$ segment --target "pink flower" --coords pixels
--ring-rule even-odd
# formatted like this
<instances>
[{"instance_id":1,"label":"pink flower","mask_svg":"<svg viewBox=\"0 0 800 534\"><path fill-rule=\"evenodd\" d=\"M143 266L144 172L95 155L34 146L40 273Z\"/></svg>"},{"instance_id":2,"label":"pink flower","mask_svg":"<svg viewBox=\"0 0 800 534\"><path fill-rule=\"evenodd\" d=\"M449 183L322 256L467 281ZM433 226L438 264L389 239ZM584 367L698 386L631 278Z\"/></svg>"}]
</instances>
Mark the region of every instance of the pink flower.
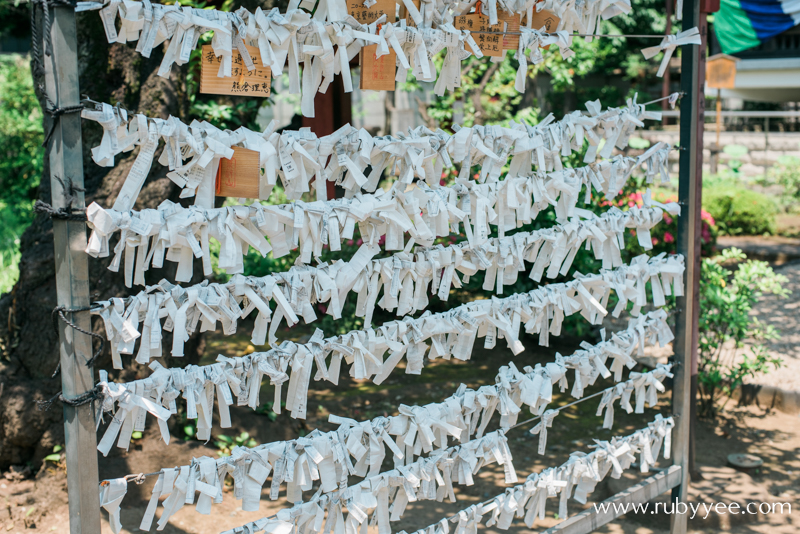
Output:
<instances>
[{"instance_id":1,"label":"pink flower","mask_svg":"<svg viewBox=\"0 0 800 534\"><path fill-rule=\"evenodd\" d=\"M347 246L353 246L354 244L354 240L351 239L346 242Z\"/></svg>"},{"instance_id":2,"label":"pink flower","mask_svg":"<svg viewBox=\"0 0 800 534\"><path fill-rule=\"evenodd\" d=\"M669 215L665 214L664 216L664 220L668 225L671 224L672 224L673 220Z\"/></svg>"},{"instance_id":3,"label":"pink flower","mask_svg":"<svg viewBox=\"0 0 800 534\"><path fill-rule=\"evenodd\" d=\"M382 246L384 245L386 240L386 236L384 235L382 235L379 240L379 242L378 244Z\"/></svg>"},{"instance_id":4,"label":"pink flower","mask_svg":"<svg viewBox=\"0 0 800 534\"><path fill-rule=\"evenodd\" d=\"M675 241L674 237L673 236L670 232L665 232L664 237L664 242L667 243L671 243Z\"/></svg>"},{"instance_id":5,"label":"pink flower","mask_svg":"<svg viewBox=\"0 0 800 534\"><path fill-rule=\"evenodd\" d=\"M356 242L355 244L358 246L361 246L363 243L363 239L361 238L359 238Z\"/></svg>"},{"instance_id":6,"label":"pink flower","mask_svg":"<svg viewBox=\"0 0 800 534\"><path fill-rule=\"evenodd\" d=\"M654 246L658 244L659 242L657 238L653 237L652 238L652 243Z\"/></svg>"},{"instance_id":7,"label":"pink flower","mask_svg":"<svg viewBox=\"0 0 800 534\"><path fill-rule=\"evenodd\" d=\"M708 222L711 226L715 226L716 224L714 219L712 215L706 211L705 210L701 210L701 220Z\"/></svg>"}]
</instances>

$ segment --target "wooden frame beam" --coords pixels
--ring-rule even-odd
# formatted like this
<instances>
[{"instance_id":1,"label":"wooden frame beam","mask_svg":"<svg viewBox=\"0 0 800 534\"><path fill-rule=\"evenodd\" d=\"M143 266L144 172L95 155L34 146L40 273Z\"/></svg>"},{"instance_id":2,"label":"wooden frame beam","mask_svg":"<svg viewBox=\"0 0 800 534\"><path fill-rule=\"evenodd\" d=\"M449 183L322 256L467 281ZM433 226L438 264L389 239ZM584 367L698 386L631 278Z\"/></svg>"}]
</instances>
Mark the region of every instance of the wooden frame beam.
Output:
<instances>
[{"instance_id":1,"label":"wooden frame beam","mask_svg":"<svg viewBox=\"0 0 800 534\"><path fill-rule=\"evenodd\" d=\"M630 504L637 504L647 502L681 484L682 476L682 467L674 465L613 496L598 504L594 505L580 513L565 520L557 525L546 530L543 534L586 534L593 531L623 515L622 509L628 509ZM596 509L601 504L609 506L605 511Z\"/></svg>"}]
</instances>

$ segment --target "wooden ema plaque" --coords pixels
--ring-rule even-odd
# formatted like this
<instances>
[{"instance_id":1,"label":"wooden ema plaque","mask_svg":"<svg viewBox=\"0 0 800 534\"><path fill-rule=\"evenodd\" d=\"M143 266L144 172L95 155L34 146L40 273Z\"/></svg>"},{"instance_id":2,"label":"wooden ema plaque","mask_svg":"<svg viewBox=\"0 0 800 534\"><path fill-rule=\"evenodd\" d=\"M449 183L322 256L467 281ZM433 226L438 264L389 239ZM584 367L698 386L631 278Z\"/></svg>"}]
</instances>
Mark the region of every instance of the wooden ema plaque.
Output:
<instances>
[{"instance_id":1,"label":"wooden ema plaque","mask_svg":"<svg viewBox=\"0 0 800 534\"><path fill-rule=\"evenodd\" d=\"M396 52L390 48L389 54L384 55L379 58L376 58L377 44L371 44L363 47L360 53L361 76L360 79L360 89L365 90L380 90L395 91L396 61Z\"/></svg>"},{"instance_id":2,"label":"wooden ema plaque","mask_svg":"<svg viewBox=\"0 0 800 534\"><path fill-rule=\"evenodd\" d=\"M388 23L394 23L396 19L396 0L378 0L375 4L368 8L364 7L362 0L348 0L348 11L360 24L370 24L374 22L384 14L386 15Z\"/></svg>"},{"instance_id":3,"label":"wooden ema plaque","mask_svg":"<svg viewBox=\"0 0 800 534\"><path fill-rule=\"evenodd\" d=\"M246 46L256 67L253 71L249 71L246 67L239 51L234 47L232 55L232 77L218 77L221 60L215 54L211 45L203 45L202 50L200 93L209 94L266 97L270 96L271 82L271 69L262 65L258 47Z\"/></svg>"},{"instance_id":4,"label":"wooden ema plaque","mask_svg":"<svg viewBox=\"0 0 800 534\"><path fill-rule=\"evenodd\" d=\"M550 11L544 10L538 13L534 10L532 17L532 23L530 27L536 30L540 30L543 26L548 33L555 32L560 20L560 18Z\"/></svg>"},{"instance_id":5,"label":"wooden ema plaque","mask_svg":"<svg viewBox=\"0 0 800 534\"><path fill-rule=\"evenodd\" d=\"M363 46L360 52L359 63L361 67L360 90L380 90L395 91L396 62L396 52L390 48L390 53L379 58L376 57L377 44ZM394 23L396 19L396 0L379 0L369 8L365 7L362 0L348 0L348 11L360 24L371 24L385 14L387 23Z\"/></svg>"},{"instance_id":6,"label":"wooden ema plaque","mask_svg":"<svg viewBox=\"0 0 800 534\"><path fill-rule=\"evenodd\" d=\"M234 154L230 159L221 158L216 178L216 196L226 197L260 199L266 199L269 194L265 191L261 191L261 179L259 153L242 147L232 147Z\"/></svg>"},{"instance_id":7,"label":"wooden ema plaque","mask_svg":"<svg viewBox=\"0 0 800 534\"><path fill-rule=\"evenodd\" d=\"M489 17L479 13L473 13L456 17L453 24L456 29L472 31L473 38L484 55L498 57L502 56L504 50L516 50L519 45L519 35L502 35L503 32L519 32L520 24L520 15L512 15L505 12L498 12L498 23L493 26L489 24ZM493 32L491 33L478 33L480 32Z\"/></svg>"}]
</instances>

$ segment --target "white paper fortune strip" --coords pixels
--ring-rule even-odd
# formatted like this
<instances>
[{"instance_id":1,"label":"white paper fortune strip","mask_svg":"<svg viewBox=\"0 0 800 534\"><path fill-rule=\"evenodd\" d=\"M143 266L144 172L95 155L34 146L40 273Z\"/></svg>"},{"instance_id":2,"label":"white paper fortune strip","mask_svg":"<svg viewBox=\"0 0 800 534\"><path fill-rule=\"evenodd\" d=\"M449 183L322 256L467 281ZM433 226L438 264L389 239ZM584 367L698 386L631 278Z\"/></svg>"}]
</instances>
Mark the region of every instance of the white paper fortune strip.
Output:
<instances>
[{"instance_id":1,"label":"white paper fortune strip","mask_svg":"<svg viewBox=\"0 0 800 534\"><path fill-rule=\"evenodd\" d=\"M140 365L162 355L162 317L169 332L180 319L187 334L193 333L199 324L201 331L214 331L219 320L226 335L235 334L238 320L256 310L257 318L251 341L256 345L265 344L270 323L273 334L284 317L291 323L301 316L308 323L317 319L315 306L325 302L327 314L338 320L350 291L358 293L356 316L365 318L365 326L371 326L375 304L400 316L424 310L429 303L428 293L446 301L452 287L459 288L477 271L487 271L483 289L502 295L505 287L514 284L520 272L526 272L525 262L531 263L530 278L538 282L544 277L551 279L567 273L578 250L587 242L605 270L620 266L626 229L634 229L644 250L652 249L650 230L662 220L662 207L675 216L680 210L676 203L648 208L633 208L625 212L612 208L599 218L587 211L579 214L592 217L585 220L574 218L571 222L544 229L491 239L483 245L473 248L466 242L451 245L398 253L388 258L361 261L364 254L360 252L350 261L334 261L331 265L293 267L287 272L258 277L235 276L226 284L204 283L186 288L173 285L165 280L129 298L95 302L92 313L103 318L111 346L114 368L122 368L121 354L133 354L135 339L140 339L136 360ZM189 305L178 315L184 303Z\"/></svg>"},{"instance_id":2,"label":"white paper fortune strip","mask_svg":"<svg viewBox=\"0 0 800 534\"><path fill-rule=\"evenodd\" d=\"M589 203L592 187L611 200L617 195L634 169L646 163L650 172L667 177L666 156L671 147L658 145L638 158L619 156L586 166L523 176L482 184L460 179L451 187L431 187L422 181L409 185L396 182L389 191L359 194L350 199L293 203L279 206L250 205L207 209L194 206L187 208L166 200L157 208L138 211L105 210L93 202L87 209L88 224L92 231L85 251L93 257L107 257L110 252L109 237L118 231L120 235L109 270L118 271L123 260L126 285L145 284L144 273L150 266L161 268L165 259L178 263L176 282L187 282L192 278L194 258L201 259L205 276L212 274L209 240L213 238L220 243L219 268L233 274L243 273L243 255L252 247L265 257L270 251L276 259L299 248L299 262L306 264L319 257L325 245L334 251L340 250L342 241L352 239L357 225L363 241L369 245L354 259L365 266L379 250L378 243L385 236L385 251L409 250L414 243L430 248L436 238L457 234L461 226L471 247L481 246L489 240L491 226L496 226L500 236L534 220L542 210L554 205L557 222L563 222L580 213L576 206L583 190L583 201ZM406 232L411 239L405 242Z\"/></svg>"},{"instance_id":3,"label":"white paper fortune strip","mask_svg":"<svg viewBox=\"0 0 800 534\"><path fill-rule=\"evenodd\" d=\"M82 111L82 117L98 122L104 128L100 144L92 149L92 157L98 165L114 167L114 156L140 146L140 152L114 205L116 211L131 211L149 170L158 144L163 141L164 149L157 161L170 170L167 176L183 189L181 198L195 196L195 205L213 208L213 184L221 158L231 158L234 145L257 151L267 188L270 192L279 178L288 199L297 200L310 190L313 180L317 200L327 200L326 182L333 182L344 188L348 198L361 191L374 192L385 169L406 185L417 178L434 187L438 185L443 169L461 165L461 178L469 178L471 165L482 165L478 183L498 181L502 166L511 158L510 178L530 175L533 166L540 171L562 171L561 158L583 150L585 139L590 144L583 161L591 164L597 157L610 158L614 149L626 149L631 133L647 119L660 120L661 112L646 111L633 97L625 107L602 110L599 101L585 103L588 112L574 111L556 122L551 114L534 127L511 122L509 127L493 126L455 127L458 131L454 135L438 129L434 132L422 126L394 136L373 137L365 130L346 125L330 135L319 138L309 130L274 132L275 121L261 133L242 127L234 131L223 131L206 122L193 121L189 126L172 116L167 119L148 118L141 114L129 117L125 109L102 102ZM363 174L368 166L372 169L368 175Z\"/></svg>"},{"instance_id":4,"label":"white paper fortune strip","mask_svg":"<svg viewBox=\"0 0 800 534\"><path fill-rule=\"evenodd\" d=\"M184 503L193 504L196 491L202 493L196 509L202 513L209 513L211 502L221 502L224 479L229 474L234 482L234 498L241 499L244 512L259 510L262 488L271 473L270 499L278 499L281 485L286 484L287 499L302 506L316 502L324 508L326 502L341 500L352 506L348 501L363 492L378 492L385 487L404 487L404 491L392 497L391 521L401 518L407 502L430 499L440 501L447 495L455 503L451 482L472 485L472 477L484 465L497 461L504 469L506 483L516 483L516 475L503 430L482 434L503 394L507 403L517 398L516 412L542 380L549 384L548 391L563 378L551 376L550 363L546 370L538 368L523 375L512 366L502 368L493 392L491 387L482 387L477 392L462 385L456 394L442 403L422 407L400 405L400 415L361 423L331 415L331 421L341 425L339 430L325 433L315 430L305 437L285 442L274 442L251 448L235 446L231 456L215 459L204 457L194 460L191 465L162 470L153 489L151 502L139 528L149 530L158 500L170 495L173 484L164 484L164 477L184 476ZM630 396L636 394L636 413L643 413L645 400L653 408L657 403L655 390L664 391L662 382L669 374L669 366L660 366L649 373L631 373L631 379L614 387L623 392L621 406L631 414ZM159 524L161 528L182 505L174 506L167 499ZM393 454L395 468L388 472L380 472L386 450L387 446ZM311 490L318 480L319 488L310 501L303 503L302 492ZM348 476L367 477L364 482L348 487ZM448 434L460 440L460 445L447 447ZM456 426L435 416L448 413ZM505 387L504 380L510 376L514 381L515 388ZM543 417L551 419L557 410L547 410ZM117 492L115 503L118 507L124 495ZM406 480L391 484L394 477L402 477ZM540 439L540 454L544 448L544 439ZM422 451L428 455L414 460ZM389 434L398 436L396 441Z\"/></svg>"},{"instance_id":5,"label":"white paper fortune strip","mask_svg":"<svg viewBox=\"0 0 800 534\"><path fill-rule=\"evenodd\" d=\"M435 93L441 95L460 86L461 62L471 56L484 57L468 30L457 30L453 25L454 17L469 11L474 3L438 0L422 3L420 10L409 0L402 1L414 21L413 27L404 19L389 24L385 14L370 24L361 24L348 13L345 0L321 0L313 15L309 12L315 8L316 0L291 0L284 14L276 8L266 12L259 8L253 13L244 8L229 12L127 0L104 0L100 2L79 2L77 11L99 9L108 41L122 43L138 41L136 51L149 58L154 47L169 41L157 75L168 77L173 63L180 65L188 62L201 34L213 30L212 48L221 59L218 77L232 76L233 48L241 53L245 67L252 71L256 65L246 46L258 47L261 65L271 68L274 78L282 74L288 64L289 93L302 93L301 110L304 116L314 117L314 95L318 92L326 92L335 75L342 75L345 92L351 92L353 86L348 62L366 45L376 44L378 56L396 52L397 81L405 81L408 70L420 81L436 81ZM627 0L603 3L602 10L599 2L576 2L572 0L550 0L546 5L561 18L556 33L546 34L543 28L531 28L533 9L540 11L546 4L513 0L500 3L504 10L525 15L528 28L522 28L518 55L521 70L528 67L524 59L525 48L537 48L530 57L534 64L542 60L538 47L556 43L564 59L571 56L572 31L585 28L589 34L595 34L598 17L608 18L631 9ZM667 36L672 41L661 47L670 53L677 46L695 42ZM497 24L497 0L489 0L489 24ZM438 77L432 57L442 51L446 54ZM119 31L116 22L118 14L120 23Z\"/></svg>"},{"instance_id":6,"label":"white paper fortune strip","mask_svg":"<svg viewBox=\"0 0 800 534\"><path fill-rule=\"evenodd\" d=\"M548 468L539 473L530 474L524 483L511 488L487 501L471 506L450 517L411 534L451 534L449 522L455 524L453 534L477 534L479 526L486 515L490 514L485 526L506 530L510 527L514 518L522 518L528 528L532 528L536 519L544 520L547 498L559 497L558 519L568 518L567 502L571 496L579 503L586 504L588 496L603 479L610 474L612 478L619 478L623 471L630 468L638 455L641 472L649 472L650 468L658 459L663 445L663 459L670 459L671 431L674 425L672 417L664 418L660 414L646 427L628 436L607 441L598 441L595 450L589 453L574 452L568 461L556 468ZM271 532L279 521L263 521L249 524L250 530L231 530L224 534ZM301 534L310 534L303 530L297 530ZM403 531L397 534L407 534Z\"/></svg>"}]
</instances>

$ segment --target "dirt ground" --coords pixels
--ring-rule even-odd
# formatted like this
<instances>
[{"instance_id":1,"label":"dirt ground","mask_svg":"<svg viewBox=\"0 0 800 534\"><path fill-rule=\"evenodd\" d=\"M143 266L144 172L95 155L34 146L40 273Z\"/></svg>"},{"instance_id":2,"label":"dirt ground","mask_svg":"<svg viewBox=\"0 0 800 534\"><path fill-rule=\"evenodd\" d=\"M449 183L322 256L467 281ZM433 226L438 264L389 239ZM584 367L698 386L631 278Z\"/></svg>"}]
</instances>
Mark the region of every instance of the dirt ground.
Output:
<instances>
[{"instance_id":1,"label":"dirt ground","mask_svg":"<svg viewBox=\"0 0 800 534\"><path fill-rule=\"evenodd\" d=\"M719 516L713 513L705 521L698 517L690 521L691 531L785 534L797 532L800 525L797 509L800 486L800 420L794 416L751 408L732 408L716 421L701 421L698 426L697 461L704 478L693 486L692 498L704 502L790 502L794 515ZM330 429L326 415L334 413L362 420L395 413L399 402L419 404L439 400L454 392L461 381L472 387L493 382L496 369L512 359L518 367L551 360L556 350L567 355L577 348L577 339L559 338L551 348L539 348L533 339L525 339L527 350L515 357L505 347L489 351L477 347L471 362L441 361L427 365L420 376L406 375L399 368L383 386L347 381L334 390L312 383L308 421L295 421L282 414L275 420L243 408L232 410L233 428L223 432L231 436L246 429L259 443L291 438L316 428ZM600 419L594 415L597 403L592 400L563 411L550 431L546 455L540 457L526 426L508 433L517 473L521 479L535 471L564 462L572 450L590 451L591 438L608 439L614 435L626 435L647 424L658 412L669 415L669 395L663 395L658 409L648 409L644 415L627 415L617 409L615 429L603 431ZM0 511L0 533L67 532L68 512L64 465L47 464L33 477L23 478L10 472L0 482L0 497L6 511ZM143 438L133 442L129 452L115 448L107 458L99 458L101 478L114 478L131 473L155 471L163 467L187 464L194 457L218 455L212 444L183 439L183 425L177 416L171 423L173 441L165 447L152 420ZM163 532L171 534L216 534L270 514L287 505L283 498L272 502L264 492L259 512L243 512L231 492L226 492L224 502L213 506L211 515L203 516L187 506L175 515ZM502 471L493 467L482 470L473 487L456 487L457 503L426 502L410 506L403 520L393 524L393 531L413 532L463 508L504 491ZM602 528L599 532L640 534L669 532L669 515L628 515ZM155 479L151 478L141 486L130 484L121 515L124 533L136 533ZM218 353L233 355L252 350L245 335L210 338L205 359L212 361ZM764 466L754 473L741 473L726 466L726 456L733 452L748 452L762 457ZM630 470L621 480L604 482L590 498L600 501L636 482L645 475ZM533 528L542 529L558 523L556 498L550 500L547 519ZM271 388L264 386L262 401L272 398ZM580 511L581 505L570 501L570 514ZM103 511L103 533L112 532ZM523 523L515 523L511 530L527 530ZM565 395L558 402L569 402ZM489 533L497 528L483 528Z\"/></svg>"}]
</instances>

